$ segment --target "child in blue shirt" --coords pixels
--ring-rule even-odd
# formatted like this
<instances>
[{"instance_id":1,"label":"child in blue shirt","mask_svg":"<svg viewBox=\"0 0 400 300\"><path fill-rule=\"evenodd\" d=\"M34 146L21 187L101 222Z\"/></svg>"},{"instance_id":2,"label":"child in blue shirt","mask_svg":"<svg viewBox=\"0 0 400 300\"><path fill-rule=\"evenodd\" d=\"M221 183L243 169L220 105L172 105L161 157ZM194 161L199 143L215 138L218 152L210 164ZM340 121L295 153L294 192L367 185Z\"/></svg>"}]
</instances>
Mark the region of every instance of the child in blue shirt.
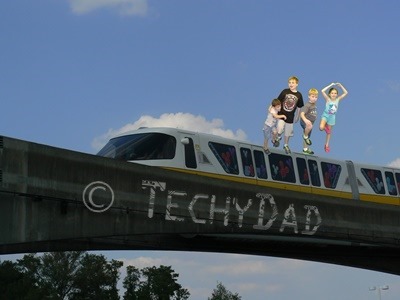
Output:
<instances>
[{"instance_id":1,"label":"child in blue shirt","mask_svg":"<svg viewBox=\"0 0 400 300\"><path fill-rule=\"evenodd\" d=\"M326 101L325 109L321 117L320 126L320 131L325 130L326 134L326 140L324 148L326 153L330 152L329 142L330 142L332 127L335 123L336 114L338 109L339 103L343 98L347 96L348 92L341 83L331 83L331 84L322 89L322 94ZM342 90L342 94L339 96L338 90L333 86L339 86ZM328 95L325 93L329 89Z\"/></svg>"}]
</instances>

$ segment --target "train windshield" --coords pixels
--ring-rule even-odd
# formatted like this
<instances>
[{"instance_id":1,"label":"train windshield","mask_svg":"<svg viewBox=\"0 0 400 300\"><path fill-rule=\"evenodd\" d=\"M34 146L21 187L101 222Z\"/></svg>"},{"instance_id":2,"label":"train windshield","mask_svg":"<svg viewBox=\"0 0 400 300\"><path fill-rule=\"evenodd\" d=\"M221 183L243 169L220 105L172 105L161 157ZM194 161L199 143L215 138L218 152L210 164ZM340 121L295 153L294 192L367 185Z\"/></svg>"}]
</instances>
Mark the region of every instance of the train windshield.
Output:
<instances>
[{"instance_id":1,"label":"train windshield","mask_svg":"<svg viewBox=\"0 0 400 300\"><path fill-rule=\"evenodd\" d=\"M113 138L99 151L97 155L126 161L139 160L170 159L173 159L175 155L176 145L176 141L175 137L161 133L142 133L138 134L129 135Z\"/></svg>"}]
</instances>

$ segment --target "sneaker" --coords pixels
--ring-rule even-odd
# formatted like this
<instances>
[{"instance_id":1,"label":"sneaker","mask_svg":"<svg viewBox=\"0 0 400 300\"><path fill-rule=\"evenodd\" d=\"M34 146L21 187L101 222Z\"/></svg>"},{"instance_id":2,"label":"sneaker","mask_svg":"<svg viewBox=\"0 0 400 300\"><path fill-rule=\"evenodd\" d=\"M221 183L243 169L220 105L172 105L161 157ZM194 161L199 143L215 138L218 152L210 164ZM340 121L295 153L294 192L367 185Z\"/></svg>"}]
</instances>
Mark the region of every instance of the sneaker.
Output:
<instances>
[{"instance_id":1,"label":"sneaker","mask_svg":"<svg viewBox=\"0 0 400 300\"><path fill-rule=\"evenodd\" d=\"M312 143L308 136L304 136L303 134L303 138L305 142L307 145L311 145Z\"/></svg>"},{"instance_id":2,"label":"sneaker","mask_svg":"<svg viewBox=\"0 0 400 300\"><path fill-rule=\"evenodd\" d=\"M315 153L309 148L305 149L303 149L303 153L306 154L312 155Z\"/></svg>"},{"instance_id":3,"label":"sneaker","mask_svg":"<svg viewBox=\"0 0 400 300\"><path fill-rule=\"evenodd\" d=\"M325 145L324 149L326 153L329 153L330 151L330 147L327 145Z\"/></svg>"},{"instance_id":4,"label":"sneaker","mask_svg":"<svg viewBox=\"0 0 400 300\"><path fill-rule=\"evenodd\" d=\"M271 151L268 149L266 149L264 148L265 155L266 153L267 155L271 154Z\"/></svg>"},{"instance_id":5,"label":"sneaker","mask_svg":"<svg viewBox=\"0 0 400 300\"><path fill-rule=\"evenodd\" d=\"M291 151L288 145L284 145L283 148L285 150L286 154L290 154L291 152Z\"/></svg>"},{"instance_id":6,"label":"sneaker","mask_svg":"<svg viewBox=\"0 0 400 300\"><path fill-rule=\"evenodd\" d=\"M280 143L279 140L273 140L272 142L274 147L279 147Z\"/></svg>"},{"instance_id":7,"label":"sneaker","mask_svg":"<svg viewBox=\"0 0 400 300\"><path fill-rule=\"evenodd\" d=\"M331 129L329 128L327 124L326 124L324 129L326 133L326 134L330 134L331 133Z\"/></svg>"}]
</instances>

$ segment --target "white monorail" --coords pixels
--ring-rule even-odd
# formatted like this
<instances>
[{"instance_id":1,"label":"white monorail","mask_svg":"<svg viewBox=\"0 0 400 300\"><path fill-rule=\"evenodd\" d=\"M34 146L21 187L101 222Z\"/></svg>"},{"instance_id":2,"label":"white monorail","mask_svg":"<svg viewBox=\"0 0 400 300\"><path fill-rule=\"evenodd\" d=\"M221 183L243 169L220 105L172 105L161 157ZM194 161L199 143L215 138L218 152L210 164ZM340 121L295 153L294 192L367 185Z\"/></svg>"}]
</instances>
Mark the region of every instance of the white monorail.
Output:
<instances>
[{"instance_id":1,"label":"white monorail","mask_svg":"<svg viewBox=\"0 0 400 300\"><path fill-rule=\"evenodd\" d=\"M394 205L400 205L400 169L369 165L318 157L299 153L286 154L278 150L273 151L269 156L265 154L261 146L213 135L172 128L143 128L123 134L110 140L97 155L143 164L161 167L177 171L226 180L320 195Z\"/></svg>"}]
</instances>

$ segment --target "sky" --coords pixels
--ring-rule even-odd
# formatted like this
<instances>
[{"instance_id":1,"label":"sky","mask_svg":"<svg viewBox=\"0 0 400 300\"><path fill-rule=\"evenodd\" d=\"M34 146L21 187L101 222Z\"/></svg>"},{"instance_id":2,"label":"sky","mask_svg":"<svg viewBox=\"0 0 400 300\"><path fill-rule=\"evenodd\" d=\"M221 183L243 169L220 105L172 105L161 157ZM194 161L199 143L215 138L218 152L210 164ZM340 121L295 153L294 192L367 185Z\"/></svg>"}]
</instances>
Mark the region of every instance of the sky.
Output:
<instances>
[{"instance_id":1,"label":"sky","mask_svg":"<svg viewBox=\"0 0 400 300\"><path fill-rule=\"evenodd\" d=\"M261 145L263 141L262 128L270 102L286 87L288 78L294 74L300 79L299 88L306 102L309 88L321 89L332 82L341 82L350 93L340 104L332 134L329 155L323 151L325 135L316 128L311 137L316 155L368 164L400 167L400 141L396 130L400 104L400 40L396 37L400 24L398 0L341 0L335 1L305 0L301 1L241 0L4 0L0 2L0 101L1 105L0 134L6 136L77 151L94 154L114 135L143 126L172 126L241 139ZM238 292L244 299L378 299L378 293L368 287L389 285L389 290L382 291L382 300L398 299L400 292L400 277L378 272L306 261L245 255L153 251L114 251L100 253L139 267L169 265L179 274L179 282L190 291L192 300L207 299L219 280L232 292ZM297 122L290 146L295 153L302 150L301 128ZM317 104L319 115L324 107L324 99L320 94ZM3 261L13 256L0 256Z\"/></svg>"}]
</instances>

